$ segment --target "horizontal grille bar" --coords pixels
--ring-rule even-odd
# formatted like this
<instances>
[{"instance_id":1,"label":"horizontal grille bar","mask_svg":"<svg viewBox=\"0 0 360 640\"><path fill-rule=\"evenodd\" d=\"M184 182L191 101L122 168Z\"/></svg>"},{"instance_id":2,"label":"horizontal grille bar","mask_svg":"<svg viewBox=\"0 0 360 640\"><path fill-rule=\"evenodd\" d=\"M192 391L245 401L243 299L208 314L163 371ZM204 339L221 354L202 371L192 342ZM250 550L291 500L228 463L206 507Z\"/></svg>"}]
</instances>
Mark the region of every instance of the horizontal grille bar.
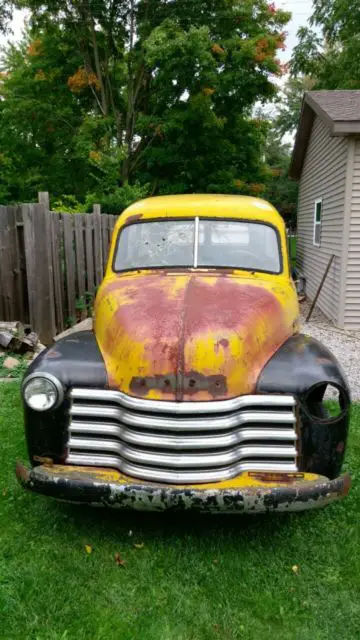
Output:
<instances>
[{"instance_id":1,"label":"horizontal grille bar","mask_svg":"<svg viewBox=\"0 0 360 640\"><path fill-rule=\"evenodd\" d=\"M73 399L116 403L126 408L147 413L166 413L170 415L191 414L201 414L228 413L236 410L253 406L270 408L273 407L294 407L295 401L293 396L279 395L253 395L241 396L227 400L199 402L178 402L158 400L150 400L129 396L119 391L76 388L73 388L70 395Z\"/></svg>"},{"instance_id":2,"label":"horizontal grille bar","mask_svg":"<svg viewBox=\"0 0 360 640\"><path fill-rule=\"evenodd\" d=\"M214 470L208 469L200 471L196 470L187 470L175 471L166 469L162 469L137 465L115 456L77 454L71 453L67 459L68 464L78 465L104 467L108 467L116 469L122 472L126 475L152 482L183 484L196 484L217 482L233 478L243 472L247 471L280 472L289 473L298 471L295 462L240 462L231 466Z\"/></svg>"},{"instance_id":3,"label":"horizontal grille bar","mask_svg":"<svg viewBox=\"0 0 360 640\"><path fill-rule=\"evenodd\" d=\"M98 440L70 437L69 446L72 451L77 450L112 453L124 457L129 460L141 464L175 468L189 468L214 467L227 465L236 462L245 458L273 458L277 459L292 458L296 457L296 448L293 446L279 445L243 445L227 451L212 453L188 453L176 454L160 452L155 452L131 447L125 444L115 441L102 439Z\"/></svg>"},{"instance_id":4,"label":"horizontal grille bar","mask_svg":"<svg viewBox=\"0 0 360 640\"><path fill-rule=\"evenodd\" d=\"M231 478L244 471L297 472L297 445L295 400L293 396L269 395L255 395L243 396L229 400L208 402L182 402L150 400L128 396L118 391L90 389L72 389L71 395L67 464L113 467L129 475L149 481L172 483L209 483Z\"/></svg>"},{"instance_id":5,"label":"horizontal grille bar","mask_svg":"<svg viewBox=\"0 0 360 640\"><path fill-rule=\"evenodd\" d=\"M131 426L174 431L181 431L222 430L229 429L249 423L268 424L294 424L296 419L293 412L284 412L246 411L234 413L227 416L203 418L179 418L152 416L148 416L137 413L132 413L116 407L96 405L79 404L79 405L74 404L70 409L70 415L74 417L87 417L105 419L112 419Z\"/></svg>"},{"instance_id":6,"label":"horizontal grille bar","mask_svg":"<svg viewBox=\"0 0 360 640\"><path fill-rule=\"evenodd\" d=\"M150 431L134 431L122 425L98 422L74 422L70 423L69 431L71 435L84 435L99 436L103 438L117 438L133 445L175 450L221 448L228 447L248 441L296 441L297 436L293 428L283 428L279 429L271 428L244 428L228 433L201 435L179 435L157 434Z\"/></svg>"}]
</instances>

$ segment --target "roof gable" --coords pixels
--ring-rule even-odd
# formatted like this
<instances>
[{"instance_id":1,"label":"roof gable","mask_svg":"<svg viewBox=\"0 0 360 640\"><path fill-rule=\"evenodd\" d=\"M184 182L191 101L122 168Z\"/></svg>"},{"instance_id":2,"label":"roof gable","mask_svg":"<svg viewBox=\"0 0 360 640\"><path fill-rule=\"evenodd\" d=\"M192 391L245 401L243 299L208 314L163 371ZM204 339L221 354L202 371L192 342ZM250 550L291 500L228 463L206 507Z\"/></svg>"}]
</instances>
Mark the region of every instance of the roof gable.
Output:
<instances>
[{"instance_id":1,"label":"roof gable","mask_svg":"<svg viewBox=\"0 0 360 640\"><path fill-rule=\"evenodd\" d=\"M303 100L299 124L296 136L289 173L290 177L300 179L307 148L311 133L314 120L316 115L329 127L332 136L340 136L360 134L360 91L352 90L332 90L330 91L312 91L305 93Z\"/></svg>"}]
</instances>

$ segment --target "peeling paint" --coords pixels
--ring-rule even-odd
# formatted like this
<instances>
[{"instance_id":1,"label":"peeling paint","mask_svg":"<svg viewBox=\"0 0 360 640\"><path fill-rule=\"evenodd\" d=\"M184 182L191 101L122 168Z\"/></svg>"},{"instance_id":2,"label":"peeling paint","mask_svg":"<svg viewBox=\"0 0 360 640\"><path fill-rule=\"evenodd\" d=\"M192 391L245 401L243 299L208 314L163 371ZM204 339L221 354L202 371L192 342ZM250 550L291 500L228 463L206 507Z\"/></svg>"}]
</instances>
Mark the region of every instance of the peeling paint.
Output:
<instances>
[{"instance_id":1,"label":"peeling paint","mask_svg":"<svg viewBox=\"0 0 360 640\"><path fill-rule=\"evenodd\" d=\"M142 214L140 212L139 214L135 214L128 217L126 220L125 224L131 224L141 219L142 218Z\"/></svg>"},{"instance_id":2,"label":"peeling paint","mask_svg":"<svg viewBox=\"0 0 360 640\"><path fill-rule=\"evenodd\" d=\"M271 290L270 281L259 280L255 281L248 277L226 276L222 278L207 274L185 273L179 276L151 272L145 275L121 275L105 281L97 297L95 331L105 363L111 385L127 393L153 398L210 400L214 397L225 399L254 391L256 381L262 368L278 348L293 333L293 323L297 313L297 302L290 287L282 286L276 296ZM186 385L194 371L195 385ZM218 376L224 382L216 384L214 376ZM168 379L172 381L170 385L161 384Z\"/></svg>"},{"instance_id":3,"label":"peeling paint","mask_svg":"<svg viewBox=\"0 0 360 640\"><path fill-rule=\"evenodd\" d=\"M347 495L350 487L350 479L347 474L331 481L319 475L316 480L301 479L295 482L279 484L271 486L257 482L257 486L243 486L236 489L197 489L190 487L171 487L167 485L161 486L153 483L143 485L137 481L117 482L96 479L85 469L72 472L71 468L63 467L52 468L48 467L36 467L30 471L18 462L17 467L17 477L25 488L65 501L118 508L144 511L195 511L207 513L227 513L231 514L300 511L324 506Z\"/></svg>"}]
</instances>

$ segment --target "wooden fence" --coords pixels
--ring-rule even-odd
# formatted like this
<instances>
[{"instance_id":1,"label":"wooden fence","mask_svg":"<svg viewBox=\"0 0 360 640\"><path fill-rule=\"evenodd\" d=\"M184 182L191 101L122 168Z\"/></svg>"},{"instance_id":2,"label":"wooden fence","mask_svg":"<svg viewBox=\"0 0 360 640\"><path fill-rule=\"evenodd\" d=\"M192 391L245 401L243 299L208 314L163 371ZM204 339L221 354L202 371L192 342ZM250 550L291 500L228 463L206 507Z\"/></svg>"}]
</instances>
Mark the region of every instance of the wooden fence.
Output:
<instances>
[{"instance_id":1,"label":"wooden fence","mask_svg":"<svg viewBox=\"0 0 360 640\"><path fill-rule=\"evenodd\" d=\"M48 194L41 193L38 204L23 204L12 206L0 206L0 320L10 321L17 320L30 325L44 344L50 344L54 336L79 319L86 317L87 310L103 277L112 233L117 217L113 215L101 214L99 205L94 205L93 214L80 214L57 213L49 211Z\"/></svg>"}]
</instances>

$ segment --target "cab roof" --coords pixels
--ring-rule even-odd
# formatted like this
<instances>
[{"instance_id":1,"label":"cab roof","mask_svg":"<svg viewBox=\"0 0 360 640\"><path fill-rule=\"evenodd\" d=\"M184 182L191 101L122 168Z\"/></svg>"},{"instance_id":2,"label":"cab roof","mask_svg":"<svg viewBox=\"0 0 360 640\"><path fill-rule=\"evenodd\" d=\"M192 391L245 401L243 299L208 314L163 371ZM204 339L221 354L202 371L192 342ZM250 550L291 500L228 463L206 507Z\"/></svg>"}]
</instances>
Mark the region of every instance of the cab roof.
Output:
<instances>
[{"instance_id":1,"label":"cab roof","mask_svg":"<svg viewBox=\"0 0 360 640\"><path fill-rule=\"evenodd\" d=\"M263 199L247 196L236 195L196 194L186 195L158 196L138 201L125 210L117 221L116 227L120 227L126 224L144 219L167 217L189 217L187 216L230 218L242 218L270 223L278 227L284 227L283 219L274 207Z\"/></svg>"}]
</instances>

